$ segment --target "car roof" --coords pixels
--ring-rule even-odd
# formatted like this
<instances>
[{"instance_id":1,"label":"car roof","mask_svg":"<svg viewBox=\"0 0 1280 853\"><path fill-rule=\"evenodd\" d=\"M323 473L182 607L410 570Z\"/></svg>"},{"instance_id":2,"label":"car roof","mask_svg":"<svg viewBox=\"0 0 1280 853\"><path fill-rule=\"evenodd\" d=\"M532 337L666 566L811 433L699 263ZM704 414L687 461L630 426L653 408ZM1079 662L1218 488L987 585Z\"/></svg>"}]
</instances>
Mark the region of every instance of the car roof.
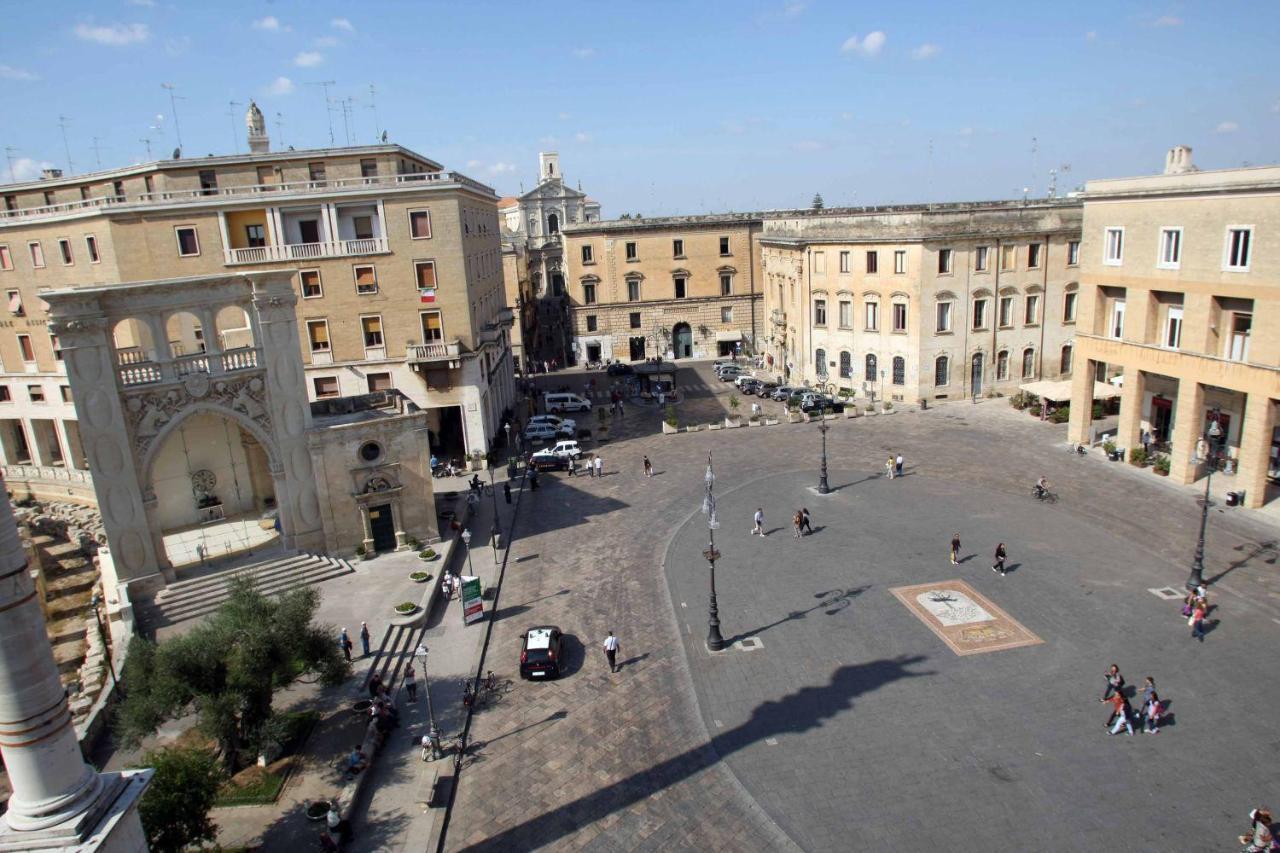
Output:
<instances>
[{"instance_id":1,"label":"car roof","mask_svg":"<svg viewBox=\"0 0 1280 853\"><path fill-rule=\"evenodd\" d=\"M555 626L541 626L528 629L526 634L527 640L526 648L533 650L549 648L551 639L553 633L559 633L559 628Z\"/></svg>"}]
</instances>

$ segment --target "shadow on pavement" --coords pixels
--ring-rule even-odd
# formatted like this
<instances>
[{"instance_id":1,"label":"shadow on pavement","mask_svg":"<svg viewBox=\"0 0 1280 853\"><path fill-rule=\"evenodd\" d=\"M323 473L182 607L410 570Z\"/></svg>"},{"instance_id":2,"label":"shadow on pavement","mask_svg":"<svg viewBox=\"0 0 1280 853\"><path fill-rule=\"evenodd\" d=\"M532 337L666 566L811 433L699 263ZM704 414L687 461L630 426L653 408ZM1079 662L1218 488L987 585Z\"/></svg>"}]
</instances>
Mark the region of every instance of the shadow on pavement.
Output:
<instances>
[{"instance_id":1,"label":"shadow on pavement","mask_svg":"<svg viewBox=\"0 0 1280 853\"><path fill-rule=\"evenodd\" d=\"M869 584L849 589L835 589L815 593L814 597L820 599L817 603L803 610L793 610L786 615L768 624L744 631L726 640L729 645L747 638L757 636L777 626L806 617L814 611L826 608L825 615L834 615L845 609L852 603L852 599L857 597L870 588Z\"/></svg>"}]
</instances>

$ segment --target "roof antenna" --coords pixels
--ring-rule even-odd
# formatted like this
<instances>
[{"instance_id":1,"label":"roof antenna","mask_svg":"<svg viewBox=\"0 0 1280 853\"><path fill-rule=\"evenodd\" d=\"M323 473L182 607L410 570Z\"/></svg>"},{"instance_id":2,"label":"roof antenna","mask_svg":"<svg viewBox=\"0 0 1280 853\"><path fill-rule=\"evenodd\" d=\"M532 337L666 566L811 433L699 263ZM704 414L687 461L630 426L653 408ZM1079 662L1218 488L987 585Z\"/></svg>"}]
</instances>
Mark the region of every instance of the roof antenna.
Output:
<instances>
[{"instance_id":1,"label":"roof antenna","mask_svg":"<svg viewBox=\"0 0 1280 853\"><path fill-rule=\"evenodd\" d=\"M305 85L318 86L323 89L326 103L326 111L328 122L330 147L336 147L334 132L332 110L332 101L330 95L330 87L336 85L336 81L330 80L308 83Z\"/></svg>"},{"instance_id":2,"label":"roof antenna","mask_svg":"<svg viewBox=\"0 0 1280 853\"><path fill-rule=\"evenodd\" d=\"M238 143L238 126L236 120L237 108L243 106L243 102L237 102L233 100L228 102L229 109L228 116L231 121L232 132L233 136L233 149L237 156L239 152Z\"/></svg>"},{"instance_id":3,"label":"roof antenna","mask_svg":"<svg viewBox=\"0 0 1280 853\"><path fill-rule=\"evenodd\" d=\"M372 110L375 124L375 141L381 137L384 144L386 140L381 128L379 117L377 112L376 97L376 89L374 84L370 83L369 87L370 99L371 103L366 107Z\"/></svg>"},{"instance_id":4,"label":"roof antenna","mask_svg":"<svg viewBox=\"0 0 1280 853\"><path fill-rule=\"evenodd\" d=\"M92 138L93 142L93 149L95 154L96 168L101 171L102 167L98 142L103 138L96 136Z\"/></svg>"},{"instance_id":5,"label":"roof antenna","mask_svg":"<svg viewBox=\"0 0 1280 853\"><path fill-rule=\"evenodd\" d=\"M73 175L75 168L70 153L66 129L68 118L59 114L59 126L61 130L68 167L68 173Z\"/></svg>"},{"instance_id":6,"label":"roof antenna","mask_svg":"<svg viewBox=\"0 0 1280 853\"><path fill-rule=\"evenodd\" d=\"M175 133L178 145L179 153L183 147L181 138L179 121L176 106L176 100L179 96L175 96L176 85L169 83L161 83L162 88L168 90L171 102L171 113L174 119Z\"/></svg>"},{"instance_id":7,"label":"roof antenna","mask_svg":"<svg viewBox=\"0 0 1280 853\"><path fill-rule=\"evenodd\" d=\"M283 149L285 145L282 132L283 118L282 113L278 111L275 114L275 124L277 128L277 136L279 139L279 143Z\"/></svg>"},{"instance_id":8,"label":"roof antenna","mask_svg":"<svg viewBox=\"0 0 1280 853\"><path fill-rule=\"evenodd\" d=\"M5 146L5 153L10 175L10 183L16 183L16 176L13 163L14 160L13 155L21 150L10 146Z\"/></svg>"}]
</instances>

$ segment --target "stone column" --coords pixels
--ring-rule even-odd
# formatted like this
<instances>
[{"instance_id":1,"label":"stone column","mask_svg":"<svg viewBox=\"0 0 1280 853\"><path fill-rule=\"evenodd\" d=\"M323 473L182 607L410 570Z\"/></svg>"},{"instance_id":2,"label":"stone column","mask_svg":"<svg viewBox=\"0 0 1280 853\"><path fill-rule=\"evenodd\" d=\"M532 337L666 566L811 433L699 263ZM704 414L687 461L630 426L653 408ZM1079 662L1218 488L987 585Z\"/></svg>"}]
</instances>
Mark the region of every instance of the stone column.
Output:
<instances>
[{"instance_id":1,"label":"stone column","mask_svg":"<svg viewBox=\"0 0 1280 853\"><path fill-rule=\"evenodd\" d=\"M368 505L364 503L359 503L358 508L361 517L362 531L362 543L366 551L371 553L374 546L374 541L372 535L370 514Z\"/></svg>"},{"instance_id":2,"label":"stone column","mask_svg":"<svg viewBox=\"0 0 1280 853\"><path fill-rule=\"evenodd\" d=\"M394 496L389 503L390 511L392 513L393 527L395 532L396 546L396 551L405 550L407 535L403 529L403 515L400 498Z\"/></svg>"},{"instance_id":3,"label":"stone column","mask_svg":"<svg viewBox=\"0 0 1280 853\"><path fill-rule=\"evenodd\" d=\"M1270 454L1273 432L1276 425L1276 403L1265 394L1250 393L1248 397L1241 432L1238 475L1239 486L1245 491L1245 506L1252 508L1261 508L1266 500Z\"/></svg>"},{"instance_id":4,"label":"stone column","mask_svg":"<svg viewBox=\"0 0 1280 853\"><path fill-rule=\"evenodd\" d=\"M1171 443L1171 459L1170 478L1183 485L1193 483L1197 477L1200 465L1194 461L1197 445L1204 431L1205 406L1204 401L1204 387L1198 383L1185 379L1180 380L1174 416L1175 420Z\"/></svg>"},{"instance_id":5,"label":"stone column","mask_svg":"<svg viewBox=\"0 0 1280 853\"><path fill-rule=\"evenodd\" d=\"M1134 448L1141 446L1141 431L1142 409L1146 383L1146 373L1134 367L1126 367L1124 371L1116 444L1130 454Z\"/></svg>"},{"instance_id":6,"label":"stone column","mask_svg":"<svg viewBox=\"0 0 1280 853\"><path fill-rule=\"evenodd\" d=\"M1095 362L1086 358L1081 358L1082 364L1073 371L1071 390L1071 399L1068 426L1068 441L1073 444L1090 445L1092 436L1092 415Z\"/></svg>"}]
</instances>

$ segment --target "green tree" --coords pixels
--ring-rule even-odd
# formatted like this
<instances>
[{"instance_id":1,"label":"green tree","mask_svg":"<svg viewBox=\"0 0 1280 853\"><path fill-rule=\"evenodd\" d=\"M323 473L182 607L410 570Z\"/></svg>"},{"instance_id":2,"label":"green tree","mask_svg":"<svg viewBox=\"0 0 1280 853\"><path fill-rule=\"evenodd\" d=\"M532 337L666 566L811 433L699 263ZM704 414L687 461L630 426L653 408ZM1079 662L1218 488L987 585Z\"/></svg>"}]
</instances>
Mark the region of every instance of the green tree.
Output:
<instances>
[{"instance_id":1,"label":"green tree","mask_svg":"<svg viewBox=\"0 0 1280 853\"><path fill-rule=\"evenodd\" d=\"M195 843L215 840L217 827L209 816L223 778L217 759L209 750L198 747L170 747L149 752L144 759L145 765L154 769L154 775L139 805L139 813L147 836L149 849L158 853L179 853Z\"/></svg>"},{"instance_id":2,"label":"green tree","mask_svg":"<svg viewBox=\"0 0 1280 853\"><path fill-rule=\"evenodd\" d=\"M195 710L201 730L218 743L226 770L236 772L244 748L263 749L274 730L272 704L274 692L303 675L318 675L325 685L338 685L348 676L350 667L341 654L335 629L312 622L320 598L313 586L292 590L275 599L259 594L250 578L233 579L229 599L206 621L184 635L158 645L142 639L133 643L121 677L128 691L116 717L116 732L124 744L134 747L162 723Z\"/></svg>"}]
</instances>

